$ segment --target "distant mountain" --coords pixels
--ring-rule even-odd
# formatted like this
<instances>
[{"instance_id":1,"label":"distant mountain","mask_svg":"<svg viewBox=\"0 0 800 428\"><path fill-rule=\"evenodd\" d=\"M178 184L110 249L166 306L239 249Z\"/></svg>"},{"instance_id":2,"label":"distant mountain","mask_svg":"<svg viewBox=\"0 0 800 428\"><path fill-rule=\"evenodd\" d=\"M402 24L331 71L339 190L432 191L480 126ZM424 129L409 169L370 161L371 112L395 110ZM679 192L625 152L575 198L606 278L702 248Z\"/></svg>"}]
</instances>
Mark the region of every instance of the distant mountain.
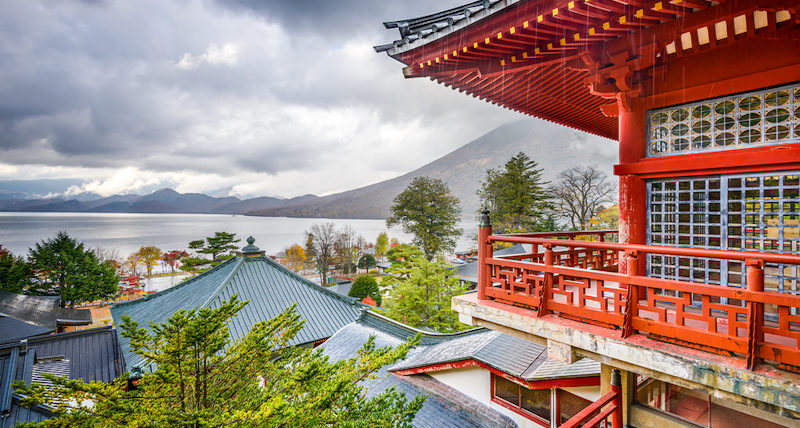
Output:
<instances>
[{"instance_id":1,"label":"distant mountain","mask_svg":"<svg viewBox=\"0 0 800 428\"><path fill-rule=\"evenodd\" d=\"M611 174L611 166L617 162L617 142L579 132L562 126L536 119L527 119L499 127L479 138L442 157L407 174L368 186L332 195L301 201L285 203L281 206L256 210L249 213L253 215L272 216L334 218L388 218L393 198L404 189L416 176L427 176L444 179L451 190L461 201L463 215L470 216L478 210L479 202L476 192L488 169L501 166L512 156L521 151L526 153L544 169L543 176L548 180L554 181L560 172L574 166L595 166Z\"/></svg>"},{"instance_id":2,"label":"distant mountain","mask_svg":"<svg viewBox=\"0 0 800 428\"><path fill-rule=\"evenodd\" d=\"M317 198L313 194L290 199L284 199L268 197L262 197L245 200L233 197L213 197L202 194L192 193L183 194L171 189L162 189L147 195L118 195L87 201L75 199L66 200L62 198L36 199L22 199L16 198L0 199L0 211L47 212L94 212L117 213L202 213L243 214L251 210L279 207L287 203L298 203Z\"/></svg>"},{"instance_id":3,"label":"distant mountain","mask_svg":"<svg viewBox=\"0 0 800 428\"><path fill-rule=\"evenodd\" d=\"M546 179L554 180L561 171L576 165L592 165L610 173L611 167L617 160L617 143L536 119L528 119L499 127L470 143L424 166L404 175L364 187L323 197L308 195L287 199L261 197L244 200L234 197L215 197L194 193L181 194L171 189L162 189L147 195L118 195L90 200L85 198L65 199L61 198L33 199L11 195L11 186L6 186L5 198L0 196L0 211L144 213L200 213L243 214L267 216L334 218L370 218L379 219L388 217L392 201L416 176L428 176L442 179L447 182L451 190L461 201L463 215L470 216L478 210L478 200L476 192L488 169L502 166L512 155L522 151L538 162Z\"/></svg>"}]
</instances>

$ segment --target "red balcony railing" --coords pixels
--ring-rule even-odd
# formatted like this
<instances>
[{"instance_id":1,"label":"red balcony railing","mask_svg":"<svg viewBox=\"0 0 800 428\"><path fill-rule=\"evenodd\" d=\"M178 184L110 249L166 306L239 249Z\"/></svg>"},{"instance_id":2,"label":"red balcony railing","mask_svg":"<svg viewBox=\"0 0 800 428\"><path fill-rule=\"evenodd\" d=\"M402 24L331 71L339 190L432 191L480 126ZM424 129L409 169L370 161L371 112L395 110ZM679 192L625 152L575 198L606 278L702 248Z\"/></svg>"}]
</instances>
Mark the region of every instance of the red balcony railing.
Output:
<instances>
[{"instance_id":1,"label":"red balcony railing","mask_svg":"<svg viewBox=\"0 0 800 428\"><path fill-rule=\"evenodd\" d=\"M800 265L800 256L763 253L625 244L598 241L579 241L571 239L550 239L557 234L491 235L491 226L483 225L479 230L479 268L478 297L535 310L538 317L549 314L606 327L610 333L624 339L635 333L646 334L654 338L728 355L744 356L752 370L760 359L800 368L800 295L764 290L764 264ZM735 287L649 277L638 273L646 254L741 261L747 266L746 287ZM493 257L492 247L496 242L527 243L533 246L531 253L506 257ZM618 273L619 255L626 257L627 273ZM597 236L597 232L569 232L574 236Z\"/></svg>"},{"instance_id":2,"label":"red balcony railing","mask_svg":"<svg viewBox=\"0 0 800 428\"><path fill-rule=\"evenodd\" d=\"M609 428L622 428L621 380L619 369L613 369L611 381L610 391L599 399L588 406L568 420L557 427L560 428L575 428L579 427L586 428L602 427Z\"/></svg>"}]
</instances>

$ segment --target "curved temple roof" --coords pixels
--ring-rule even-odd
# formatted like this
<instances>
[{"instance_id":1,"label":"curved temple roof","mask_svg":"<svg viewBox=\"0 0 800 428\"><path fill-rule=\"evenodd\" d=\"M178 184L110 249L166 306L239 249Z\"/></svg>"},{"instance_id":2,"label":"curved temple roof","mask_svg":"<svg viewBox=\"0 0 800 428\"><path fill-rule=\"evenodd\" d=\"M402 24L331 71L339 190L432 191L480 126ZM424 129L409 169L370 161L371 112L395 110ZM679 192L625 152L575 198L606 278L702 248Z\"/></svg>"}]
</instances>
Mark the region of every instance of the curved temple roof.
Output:
<instances>
[{"instance_id":1,"label":"curved temple roof","mask_svg":"<svg viewBox=\"0 0 800 428\"><path fill-rule=\"evenodd\" d=\"M297 303L297 311L305 321L304 327L290 344L299 345L315 342L330 337L340 328L356 320L367 306L350 297L340 295L311 282L264 256L246 253L232 258L210 270L169 289L149 295L143 299L114 305L111 310L115 325L121 325L121 317L126 314L143 326L153 323L165 322L177 310L205 307L215 308L236 293L240 301L250 301L229 324L230 333L235 339L246 335L255 323L271 319L293 304ZM127 339L120 337L128 370L145 368L146 363L130 350Z\"/></svg>"},{"instance_id":2,"label":"curved temple roof","mask_svg":"<svg viewBox=\"0 0 800 428\"><path fill-rule=\"evenodd\" d=\"M485 0L424 17L384 23L387 28L399 28L400 38L391 43L374 47L377 52L383 52L407 65L403 70L405 77L425 77L473 96L510 109L612 139L618 138L618 105L625 105L627 96L645 96L658 92L655 88L667 85L655 70L671 61L679 61L696 54L728 46L743 39L798 26L784 2L769 0L757 3L731 0L676 0L672 1L594 0Z\"/></svg>"}]
</instances>

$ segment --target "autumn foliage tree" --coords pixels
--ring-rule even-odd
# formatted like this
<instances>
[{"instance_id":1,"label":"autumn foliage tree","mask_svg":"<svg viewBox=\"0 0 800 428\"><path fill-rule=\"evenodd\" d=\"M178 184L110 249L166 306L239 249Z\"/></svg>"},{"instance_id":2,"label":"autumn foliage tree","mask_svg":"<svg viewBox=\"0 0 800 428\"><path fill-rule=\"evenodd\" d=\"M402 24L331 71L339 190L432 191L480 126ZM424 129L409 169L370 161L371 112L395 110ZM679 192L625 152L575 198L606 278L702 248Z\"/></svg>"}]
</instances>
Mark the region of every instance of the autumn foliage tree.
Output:
<instances>
[{"instance_id":1,"label":"autumn foliage tree","mask_svg":"<svg viewBox=\"0 0 800 428\"><path fill-rule=\"evenodd\" d=\"M183 258L189 257L189 253L183 250L171 250L166 252L162 256L162 260L166 265L170 267L172 273L174 273L179 266L180 262Z\"/></svg>"},{"instance_id":2,"label":"autumn foliage tree","mask_svg":"<svg viewBox=\"0 0 800 428\"><path fill-rule=\"evenodd\" d=\"M381 232L378 236L376 240L375 247L375 256L378 260L382 260L386 253L389 247L389 241L388 236L386 232Z\"/></svg>"},{"instance_id":3,"label":"autumn foliage tree","mask_svg":"<svg viewBox=\"0 0 800 428\"><path fill-rule=\"evenodd\" d=\"M273 319L256 323L245 337L235 341L230 339L228 325L247 302L239 302L234 296L219 307L176 312L166 322L152 325L148 330L125 316L121 326L122 336L130 339L131 351L153 363L154 373L144 373L134 388L127 388L128 376L124 375L109 383L98 382L88 383L44 373L52 385L18 382L14 386L24 405L50 405L56 417L41 424L46 427L303 427L408 427L425 400L423 394L408 400L403 393L394 389L369 394L359 383L383 367L402 359L419 341L419 337L395 347L377 348L372 336L354 358L332 362L319 350L288 346L304 325L293 306Z\"/></svg>"},{"instance_id":4,"label":"autumn foliage tree","mask_svg":"<svg viewBox=\"0 0 800 428\"><path fill-rule=\"evenodd\" d=\"M144 264L147 271L147 275L149 276L152 274L152 270L162 259L162 251L158 248L154 246L142 246L136 253L142 264Z\"/></svg>"},{"instance_id":5,"label":"autumn foliage tree","mask_svg":"<svg viewBox=\"0 0 800 428\"><path fill-rule=\"evenodd\" d=\"M306 252L302 246L295 244L285 250L286 256L286 262L290 268L294 271L299 271L303 269L305 265L306 259Z\"/></svg>"}]
</instances>

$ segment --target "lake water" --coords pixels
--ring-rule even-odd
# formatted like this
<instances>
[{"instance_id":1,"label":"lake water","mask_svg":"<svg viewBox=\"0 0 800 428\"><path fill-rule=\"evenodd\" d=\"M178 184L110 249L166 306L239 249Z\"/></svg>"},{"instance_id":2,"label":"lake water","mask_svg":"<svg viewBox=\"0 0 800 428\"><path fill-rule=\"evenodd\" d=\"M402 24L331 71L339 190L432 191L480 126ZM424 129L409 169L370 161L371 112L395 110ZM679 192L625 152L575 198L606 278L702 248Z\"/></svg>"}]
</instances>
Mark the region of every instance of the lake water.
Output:
<instances>
[{"instance_id":1,"label":"lake water","mask_svg":"<svg viewBox=\"0 0 800 428\"><path fill-rule=\"evenodd\" d=\"M411 237L398 228L387 229L383 220L320 219L240 216L208 214L139 214L117 213L32 213L0 212L0 244L16 255L24 255L36 242L54 237L58 231L63 230L90 248L119 251L120 256L125 257L145 245L153 245L163 250L186 249L189 241L206 237L217 231L233 232L242 240L239 244L243 246L247 237L252 235L256 240L255 244L268 254L274 254L295 243L305 246L307 232L314 223L332 222L339 228L349 225L369 242L374 242L380 232L386 231L390 238L396 238L401 242L410 242ZM465 250L473 247L477 229L474 220L467 220L460 225L464 232L457 245L457 250Z\"/></svg>"}]
</instances>

